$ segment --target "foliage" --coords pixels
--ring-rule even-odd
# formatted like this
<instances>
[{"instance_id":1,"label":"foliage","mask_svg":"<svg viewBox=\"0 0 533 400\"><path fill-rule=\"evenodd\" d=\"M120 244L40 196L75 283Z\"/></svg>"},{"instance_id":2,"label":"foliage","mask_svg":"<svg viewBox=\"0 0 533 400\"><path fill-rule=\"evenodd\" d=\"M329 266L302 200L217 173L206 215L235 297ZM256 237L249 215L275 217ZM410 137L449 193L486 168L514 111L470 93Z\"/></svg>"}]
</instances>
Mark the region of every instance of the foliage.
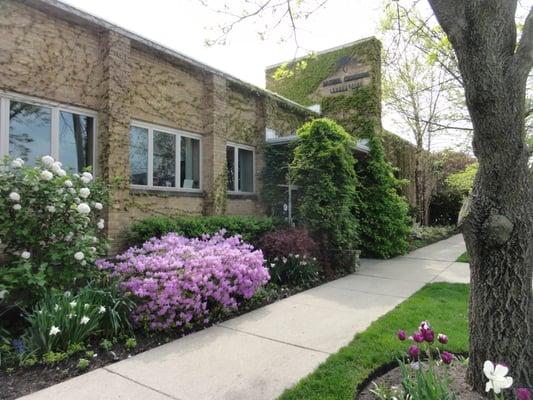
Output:
<instances>
[{"instance_id":1,"label":"foliage","mask_svg":"<svg viewBox=\"0 0 533 400\"><path fill-rule=\"evenodd\" d=\"M346 346L331 356L312 373L292 388L285 391L279 399L284 400L294 400L299 399L316 400L353 400L355 391L375 369L396 359L404 352L404 345L389 333L402 326L410 331L417 328L421 319L426 315L431 315L433 323L449 334L450 340L448 350L455 353L468 352L467 315L467 307L469 292L469 286L462 284L434 283L427 285L394 309L371 324L368 329L355 335L354 339Z\"/></svg>"},{"instance_id":2,"label":"foliage","mask_svg":"<svg viewBox=\"0 0 533 400\"><path fill-rule=\"evenodd\" d=\"M455 225L435 226L422 226L418 224L414 224L411 230L410 239L410 250L417 249L447 238L456 232L457 227Z\"/></svg>"},{"instance_id":3,"label":"foliage","mask_svg":"<svg viewBox=\"0 0 533 400\"><path fill-rule=\"evenodd\" d=\"M309 287L320 281L320 275L321 269L315 257L311 258L305 255L291 253L285 257L275 257L270 264L268 269L271 278L271 282L280 286L285 285L302 288Z\"/></svg>"},{"instance_id":4,"label":"foliage","mask_svg":"<svg viewBox=\"0 0 533 400\"><path fill-rule=\"evenodd\" d=\"M409 209L407 203L398 193L401 182L394 177L393 168L385 159L382 144L378 137L372 136L369 140L370 151L365 161L357 163L361 184L360 192L361 202L359 214L361 241L361 249L364 255L386 258L405 253L408 249L408 240L411 222L408 213Z\"/></svg>"},{"instance_id":5,"label":"foliage","mask_svg":"<svg viewBox=\"0 0 533 400\"><path fill-rule=\"evenodd\" d=\"M470 257L468 253L469 252L465 252L459 256L456 261L457 262L469 263L470 261Z\"/></svg>"},{"instance_id":6,"label":"foliage","mask_svg":"<svg viewBox=\"0 0 533 400\"><path fill-rule=\"evenodd\" d=\"M468 195L472 189L475 177L477 173L478 169L478 164L474 163L466 167L463 171L452 174L448 177L446 181L448 185L459 193L464 197Z\"/></svg>"},{"instance_id":7,"label":"foliage","mask_svg":"<svg viewBox=\"0 0 533 400\"><path fill-rule=\"evenodd\" d=\"M11 160L7 158L0 164L0 239L5 247L5 253L8 258L6 266L1 267L0 282L0 291L7 290L7 300L12 303L19 302L24 306L32 306L48 288L69 288L83 285L91 275L93 262L107 251L107 241L100 232L104 227L104 221L100 217L100 211L108 201L107 189L102 183L94 179L89 172L84 172L81 176L64 171L59 162L55 162L50 156L44 156L35 168L25 165L21 159Z\"/></svg>"},{"instance_id":8,"label":"foliage","mask_svg":"<svg viewBox=\"0 0 533 400\"><path fill-rule=\"evenodd\" d=\"M260 236L274 228L274 221L270 218L260 218L249 216L196 216L192 217L184 216L169 217L163 216L156 216L147 218L135 223L131 227L132 242L136 244L142 243L152 238L159 238L168 233L175 233L189 238L200 237L205 234L213 234L223 229L231 236L236 235L241 235L244 241L256 243Z\"/></svg>"},{"instance_id":9,"label":"foliage","mask_svg":"<svg viewBox=\"0 0 533 400\"><path fill-rule=\"evenodd\" d=\"M311 257L317 255L317 246L316 244L305 229L296 229L284 228L264 234L258 242L258 246L263 252L266 258L271 261L275 258L287 257L291 254L298 254L303 256Z\"/></svg>"},{"instance_id":10,"label":"foliage","mask_svg":"<svg viewBox=\"0 0 533 400\"><path fill-rule=\"evenodd\" d=\"M135 338L128 338L125 343L125 345L128 350L131 350L137 347L137 342Z\"/></svg>"},{"instance_id":11,"label":"foliage","mask_svg":"<svg viewBox=\"0 0 533 400\"><path fill-rule=\"evenodd\" d=\"M87 370L90 364L89 360L88 360L84 358L80 358L77 365L77 369L81 371Z\"/></svg>"},{"instance_id":12,"label":"foliage","mask_svg":"<svg viewBox=\"0 0 533 400\"><path fill-rule=\"evenodd\" d=\"M356 163L350 150L354 140L336 123L327 119L318 119L306 124L298 130L299 141L296 148L291 170L295 183L301 187L299 210L303 223L320 247L320 257L325 268L349 268L349 265L335 265L338 253L354 250L359 245L358 224L355 215L358 202L356 189L358 184L354 167Z\"/></svg>"},{"instance_id":13,"label":"foliage","mask_svg":"<svg viewBox=\"0 0 533 400\"><path fill-rule=\"evenodd\" d=\"M101 322L106 311L100 304L94 304L90 295L81 294L74 296L69 292L52 291L46 295L33 311L26 316L29 326L24 334L28 349L37 349L41 354L59 351L66 352L70 346L82 344L91 336L101 331Z\"/></svg>"},{"instance_id":14,"label":"foliage","mask_svg":"<svg viewBox=\"0 0 533 400\"><path fill-rule=\"evenodd\" d=\"M119 279L121 288L126 294L131 295L137 300L138 306L133 314L134 321L152 330L160 330L183 326L190 323L206 323L214 308L237 309L242 298L250 298L260 286L266 283L269 278L262 252L245 243L237 235L226 239L221 232L211 236L205 234L202 238L190 239L171 232L160 239L151 239L140 247L133 247L116 257L115 263L102 260L98 263L101 268L110 270L112 276Z\"/></svg>"}]
</instances>

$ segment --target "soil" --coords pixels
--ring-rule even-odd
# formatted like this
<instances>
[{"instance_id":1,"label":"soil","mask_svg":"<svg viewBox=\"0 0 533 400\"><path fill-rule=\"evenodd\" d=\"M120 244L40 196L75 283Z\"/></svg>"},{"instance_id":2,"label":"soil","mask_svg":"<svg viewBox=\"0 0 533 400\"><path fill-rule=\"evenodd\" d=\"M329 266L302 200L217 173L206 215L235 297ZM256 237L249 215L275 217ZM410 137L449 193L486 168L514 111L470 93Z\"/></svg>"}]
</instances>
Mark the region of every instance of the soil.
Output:
<instances>
[{"instance_id":1,"label":"soil","mask_svg":"<svg viewBox=\"0 0 533 400\"><path fill-rule=\"evenodd\" d=\"M471 388L466 381L466 365L458 362L454 362L449 369L451 383L450 386L451 391L461 400L482 400L486 398L477 393L472 392ZM375 388L372 382L390 387L393 386L400 386L402 378L400 369L397 367L372 380L356 397L357 400L377 400L376 396L369 391Z\"/></svg>"},{"instance_id":2,"label":"soil","mask_svg":"<svg viewBox=\"0 0 533 400\"><path fill-rule=\"evenodd\" d=\"M261 302L244 302L238 311L222 314L218 318L214 318L208 325L198 326L187 329L172 331L166 331L162 333L151 333L141 330L134 332L137 345L134 349L129 349L124 345L125 340L116 343L107 351L100 348L98 339L88 344L85 350L94 352L95 356L90 359L89 367L81 372L77 367L79 359L83 358L88 359L84 351L74 355L65 360L53 365L47 365L40 363L32 367L28 367L11 369L2 367L0 371L0 400L11 400L45 388L90 371L127 358L211 326L254 310L311 288L312 287L277 287L275 290L271 288ZM339 274L328 278L324 278L312 286L317 286L342 277L347 274Z\"/></svg>"}]
</instances>

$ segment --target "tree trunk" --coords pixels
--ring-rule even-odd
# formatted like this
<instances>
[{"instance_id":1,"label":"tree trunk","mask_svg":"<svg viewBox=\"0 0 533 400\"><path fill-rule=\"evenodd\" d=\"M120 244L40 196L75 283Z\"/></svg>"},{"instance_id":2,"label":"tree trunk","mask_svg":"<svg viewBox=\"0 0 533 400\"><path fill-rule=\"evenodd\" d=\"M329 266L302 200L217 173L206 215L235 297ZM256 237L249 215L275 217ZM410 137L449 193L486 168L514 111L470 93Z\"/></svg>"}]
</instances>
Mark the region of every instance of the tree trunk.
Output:
<instances>
[{"instance_id":1,"label":"tree trunk","mask_svg":"<svg viewBox=\"0 0 533 400\"><path fill-rule=\"evenodd\" d=\"M467 247L471 257L471 287L469 317L470 355L467 378L477 391L484 392L486 380L481 369L485 360L507 364L515 381L514 387L533 387L533 303L531 286L533 263L533 189L524 129L525 89L527 75L533 63L533 16L528 17L520 44L516 47L516 27L515 22L516 0L429 0L441 25L448 36L457 56L464 83L467 104L474 128L473 148L479 162L479 171L475 181L470 208L464 220L463 231Z\"/></svg>"}]
</instances>

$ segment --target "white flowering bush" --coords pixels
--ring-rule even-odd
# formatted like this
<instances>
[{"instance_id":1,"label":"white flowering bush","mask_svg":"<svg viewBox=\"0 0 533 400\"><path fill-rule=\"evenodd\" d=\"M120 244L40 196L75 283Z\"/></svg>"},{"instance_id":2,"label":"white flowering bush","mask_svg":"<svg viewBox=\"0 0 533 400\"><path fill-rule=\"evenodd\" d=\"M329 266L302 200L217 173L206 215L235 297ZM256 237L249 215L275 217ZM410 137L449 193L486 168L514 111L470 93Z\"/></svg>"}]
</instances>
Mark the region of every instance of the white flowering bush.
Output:
<instances>
[{"instance_id":1,"label":"white flowering bush","mask_svg":"<svg viewBox=\"0 0 533 400\"><path fill-rule=\"evenodd\" d=\"M82 284L92 273L95 260L107 252L108 243L104 235L104 221L101 214L104 207L108 202L107 188L87 171L79 175L70 173L63 169L61 163L48 156L44 156L35 167L25 165L23 160L5 158L0 164L0 238L8 259L7 265L0 267L0 291L4 290L6 299L12 303L17 303L27 306L34 304L48 288L68 288Z\"/></svg>"}]
</instances>

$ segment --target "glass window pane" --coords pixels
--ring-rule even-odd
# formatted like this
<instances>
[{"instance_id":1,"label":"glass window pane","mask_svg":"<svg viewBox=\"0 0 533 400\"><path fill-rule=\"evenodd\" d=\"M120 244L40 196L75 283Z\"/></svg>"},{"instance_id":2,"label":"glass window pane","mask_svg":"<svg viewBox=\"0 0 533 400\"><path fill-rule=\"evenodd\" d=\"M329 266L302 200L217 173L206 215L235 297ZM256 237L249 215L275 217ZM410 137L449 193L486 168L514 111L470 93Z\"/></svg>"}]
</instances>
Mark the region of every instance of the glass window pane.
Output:
<instances>
[{"instance_id":1,"label":"glass window pane","mask_svg":"<svg viewBox=\"0 0 533 400\"><path fill-rule=\"evenodd\" d=\"M253 192L253 152L249 150L239 149L238 156L238 171L239 175L238 184L238 190L242 192Z\"/></svg>"},{"instance_id":2,"label":"glass window pane","mask_svg":"<svg viewBox=\"0 0 533 400\"><path fill-rule=\"evenodd\" d=\"M228 190L231 191L235 191L235 148L231 146L227 146L226 149L227 166L228 182Z\"/></svg>"},{"instance_id":3,"label":"glass window pane","mask_svg":"<svg viewBox=\"0 0 533 400\"><path fill-rule=\"evenodd\" d=\"M187 189L200 189L200 140L186 137L181 137L181 153L180 168L181 166L180 175L180 187Z\"/></svg>"},{"instance_id":4,"label":"glass window pane","mask_svg":"<svg viewBox=\"0 0 533 400\"><path fill-rule=\"evenodd\" d=\"M61 111L59 117L59 160L63 163L63 167L74 172L82 172L86 167L91 166L93 162L94 136L94 131L93 127L94 121L92 117Z\"/></svg>"},{"instance_id":5,"label":"glass window pane","mask_svg":"<svg viewBox=\"0 0 533 400\"><path fill-rule=\"evenodd\" d=\"M9 155L14 158L20 157L33 166L36 160L44 155L51 155L51 110L50 108L14 101L10 101L9 147Z\"/></svg>"},{"instance_id":6,"label":"glass window pane","mask_svg":"<svg viewBox=\"0 0 533 400\"><path fill-rule=\"evenodd\" d=\"M175 187L176 183L175 169L176 165L176 136L168 133L156 131L154 129L153 136L153 186Z\"/></svg>"},{"instance_id":7,"label":"glass window pane","mask_svg":"<svg viewBox=\"0 0 533 400\"><path fill-rule=\"evenodd\" d=\"M141 185L148 185L148 129L136 127L131 127L130 134L130 152L129 156L130 162L130 180L132 184Z\"/></svg>"}]
</instances>

